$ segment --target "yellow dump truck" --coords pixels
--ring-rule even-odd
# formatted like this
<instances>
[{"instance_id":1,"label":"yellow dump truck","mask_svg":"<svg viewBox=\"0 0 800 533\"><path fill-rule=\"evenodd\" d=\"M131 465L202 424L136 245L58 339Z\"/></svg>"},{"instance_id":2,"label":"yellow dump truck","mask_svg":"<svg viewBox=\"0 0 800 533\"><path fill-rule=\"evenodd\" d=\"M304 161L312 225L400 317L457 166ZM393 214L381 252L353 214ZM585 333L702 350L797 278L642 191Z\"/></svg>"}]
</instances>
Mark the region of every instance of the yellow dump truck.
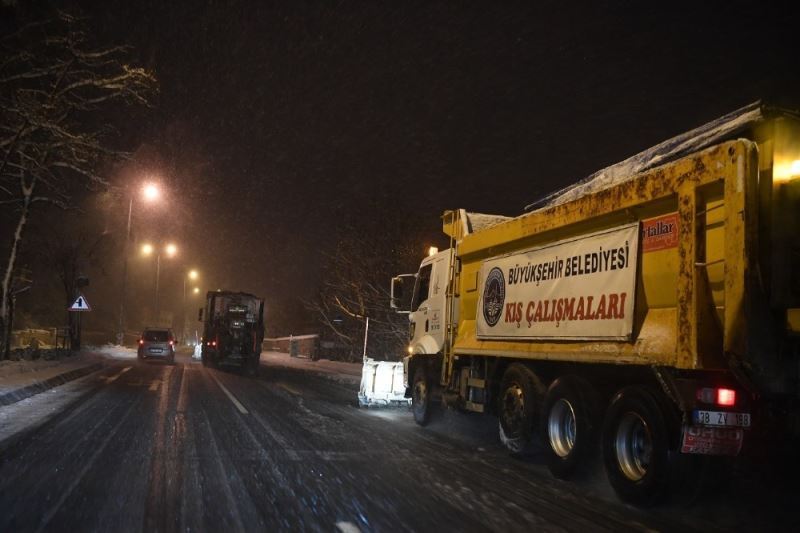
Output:
<instances>
[{"instance_id":1,"label":"yellow dump truck","mask_svg":"<svg viewBox=\"0 0 800 533\"><path fill-rule=\"evenodd\" d=\"M514 453L522 453L537 443L545 448L551 472L562 479L580 473L599 445L610 484L623 500L639 504L653 503L668 493L678 472L709 456L738 456L757 430L764 401L797 401L800 366L800 116L756 103L640 153L551 196L516 218L455 211L443 213L443 230L451 239L450 249L426 256L416 274L400 275L392 279L392 307L409 315L410 327L405 379L416 421L425 425L434 400L465 410L498 416L500 440Z\"/></svg>"}]
</instances>

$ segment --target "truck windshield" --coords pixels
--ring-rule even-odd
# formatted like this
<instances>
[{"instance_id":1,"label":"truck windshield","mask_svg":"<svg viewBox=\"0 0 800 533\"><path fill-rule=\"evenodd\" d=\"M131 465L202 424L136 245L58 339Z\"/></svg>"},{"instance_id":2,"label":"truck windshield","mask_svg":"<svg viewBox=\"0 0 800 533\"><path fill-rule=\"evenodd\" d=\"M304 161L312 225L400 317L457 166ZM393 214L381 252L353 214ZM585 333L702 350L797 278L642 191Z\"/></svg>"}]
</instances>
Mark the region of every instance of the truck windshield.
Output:
<instances>
[{"instance_id":1,"label":"truck windshield","mask_svg":"<svg viewBox=\"0 0 800 533\"><path fill-rule=\"evenodd\" d=\"M412 303L412 311L416 311L422 302L428 298L431 274L432 270L432 263L423 267L419 272L415 286L414 295Z\"/></svg>"}]
</instances>

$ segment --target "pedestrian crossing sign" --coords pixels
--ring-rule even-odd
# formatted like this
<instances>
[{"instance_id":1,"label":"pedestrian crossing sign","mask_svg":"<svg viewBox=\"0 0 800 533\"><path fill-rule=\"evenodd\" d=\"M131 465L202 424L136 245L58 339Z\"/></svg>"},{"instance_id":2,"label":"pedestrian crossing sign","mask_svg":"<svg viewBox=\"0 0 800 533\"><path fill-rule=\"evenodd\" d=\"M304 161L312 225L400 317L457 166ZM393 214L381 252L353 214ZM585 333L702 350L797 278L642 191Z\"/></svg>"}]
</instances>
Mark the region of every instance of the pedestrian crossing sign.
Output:
<instances>
[{"instance_id":1,"label":"pedestrian crossing sign","mask_svg":"<svg viewBox=\"0 0 800 533\"><path fill-rule=\"evenodd\" d=\"M91 308L88 302L83 295L80 295L68 309L68 311L91 311Z\"/></svg>"}]
</instances>

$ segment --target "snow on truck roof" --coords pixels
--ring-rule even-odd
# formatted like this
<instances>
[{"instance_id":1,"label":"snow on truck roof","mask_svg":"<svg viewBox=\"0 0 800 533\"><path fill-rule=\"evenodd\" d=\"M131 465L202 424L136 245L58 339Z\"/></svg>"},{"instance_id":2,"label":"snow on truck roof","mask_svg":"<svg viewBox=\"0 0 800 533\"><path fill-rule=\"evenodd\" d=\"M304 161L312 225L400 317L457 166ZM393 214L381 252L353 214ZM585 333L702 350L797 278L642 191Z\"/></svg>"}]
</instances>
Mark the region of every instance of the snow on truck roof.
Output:
<instances>
[{"instance_id":1,"label":"snow on truck roof","mask_svg":"<svg viewBox=\"0 0 800 533\"><path fill-rule=\"evenodd\" d=\"M558 205L619 184L629 180L640 173L675 160L728 139L776 115L781 114L795 116L793 112L764 105L761 101L756 101L699 127L671 138L626 159L596 172L578 182L551 194L525 207L525 212Z\"/></svg>"},{"instance_id":2,"label":"snow on truck roof","mask_svg":"<svg viewBox=\"0 0 800 533\"><path fill-rule=\"evenodd\" d=\"M799 117L797 112L766 105L760 101L756 101L699 127L671 138L626 159L598 171L580 181L548 195L525 207L525 214L571 201L592 193L626 182L641 173L729 139L750 129L760 123L777 116ZM463 209L459 211L461 223L460 234L464 235L480 231L515 217L468 212Z\"/></svg>"}]
</instances>

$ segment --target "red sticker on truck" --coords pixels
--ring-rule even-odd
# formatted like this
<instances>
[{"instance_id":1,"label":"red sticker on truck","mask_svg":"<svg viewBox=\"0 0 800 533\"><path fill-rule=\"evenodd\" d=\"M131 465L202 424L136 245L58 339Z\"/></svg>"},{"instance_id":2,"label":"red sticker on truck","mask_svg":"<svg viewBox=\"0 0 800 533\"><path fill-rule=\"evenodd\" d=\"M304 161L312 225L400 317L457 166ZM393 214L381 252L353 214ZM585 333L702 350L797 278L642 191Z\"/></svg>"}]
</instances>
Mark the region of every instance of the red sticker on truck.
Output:
<instances>
[{"instance_id":1,"label":"red sticker on truck","mask_svg":"<svg viewBox=\"0 0 800 533\"><path fill-rule=\"evenodd\" d=\"M728 428L714 428L699 426L684 426L683 439L681 452L689 454L718 455L737 456L741 450L743 438L743 430L738 428L734 429Z\"/></svg>"},{"instance_id":2,"label":"red sticker on truck","mask_svg":"<svg viewBox=\"0 0 800 533\"><path fill-rule=\"evenodd\" d=\"M642 250L644 253L677 247L678 243L678 213L671 214L648 220L642 222Z\"/></svg>"}]
</instances>

